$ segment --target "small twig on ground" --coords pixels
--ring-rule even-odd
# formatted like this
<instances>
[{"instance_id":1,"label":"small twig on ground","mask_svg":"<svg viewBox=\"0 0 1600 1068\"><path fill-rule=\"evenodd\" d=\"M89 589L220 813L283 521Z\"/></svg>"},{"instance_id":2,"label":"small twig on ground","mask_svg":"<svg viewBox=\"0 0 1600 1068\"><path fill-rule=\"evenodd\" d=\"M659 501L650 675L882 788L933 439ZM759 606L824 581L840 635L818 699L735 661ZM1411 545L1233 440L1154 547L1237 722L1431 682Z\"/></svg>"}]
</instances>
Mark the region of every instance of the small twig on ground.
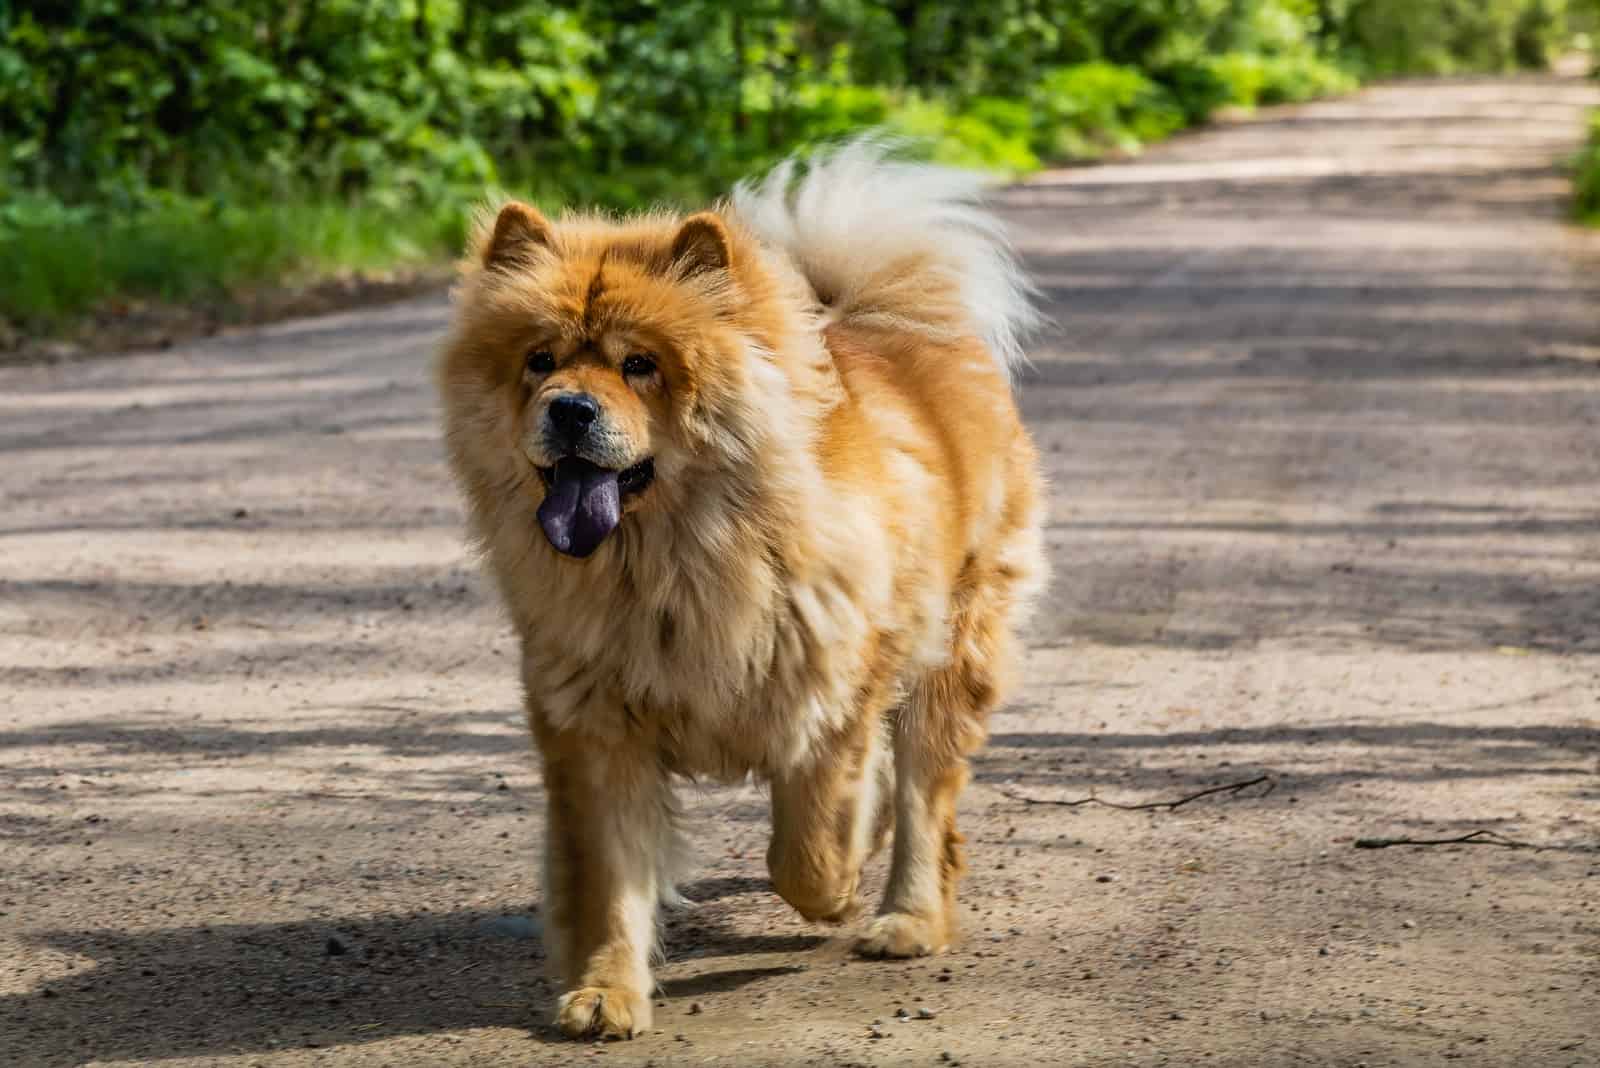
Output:
<instances>
[{"instance_id":1,"label":"small twig on ground","mask_svg":"<svg viewBox=\"0 0 1600 1068\"><path fill-rule=\"evenodd\" d=\"M1354 849L1380 849L1398 846L1480 845L1517 849L1535 849L1546 848L1536 844L1508 838L1493 830L1481 829L1457 837L1432 839L1419 839L1406 837L1390 838L1360 838L1355 840Z\"/></svg>"},{"instance_id":2,"label":"small twig on ground","mask_svg":"<svg viewBox=\"0 0 1600 1068\"><path fill-rule=\"evenodd\" d=\"M1038 798L1002 788L998 791L1005 796L1028 804L1047 805L1071 808L1094 805L1126 811L1173 810L1205 797L1224 793L1235 795L1247 788L1265 783L1267 788L1254 797L1258 798L1267 796L1275 789L1277 782L1270 774L1263 774L1249 780L1214 786L1174 800L1150 802L1132 804L1107 801L1093 795L1073 800Z\"/></svg>"}]
</instances>

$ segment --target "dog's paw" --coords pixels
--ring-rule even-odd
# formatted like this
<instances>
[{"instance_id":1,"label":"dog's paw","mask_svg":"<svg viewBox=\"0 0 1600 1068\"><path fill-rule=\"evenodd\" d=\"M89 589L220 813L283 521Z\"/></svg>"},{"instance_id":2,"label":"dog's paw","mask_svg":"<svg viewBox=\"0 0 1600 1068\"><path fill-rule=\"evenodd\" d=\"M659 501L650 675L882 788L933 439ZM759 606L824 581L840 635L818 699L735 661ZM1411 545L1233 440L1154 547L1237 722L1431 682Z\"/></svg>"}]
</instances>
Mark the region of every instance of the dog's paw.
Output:
<instances>
[{"instance_id":1,"label":"dog's paw","mask_svg":"<svg viewBox=\"0 0 1600 1068\"><path fill-rule=\"evenodd\" d=\"M583 987L563 995L557 1005L555 1024L566 1036L579 1038L630 1039L650 1028L652 1007L646 997L622 988L610 987Z\"/></svg>"},{"instance_id":2,"label":"dog's paw","mask_svg":"<svg viewBox=\"0 0 1600 1068\"><path fill-rule=\"evenodd\" d=\"M855 950L860 956L878 958L907 958L931 955L943 952L948 946L943 924L930 919L908 913L894 912L878 916L856 942Z\"/></svg>"},{"instance_id":3,"label":"dog's paw","mask_svg":"<svg viewBox=\"0 0 1600 1068\"><path fill-rule=\"evenodd\" d=\"M862 904L855 890L856 883L852 881L847 888L827 894L817 894L809 897L782 895L808 922L832 925L841 925L852 921L860 914Z\"/></svg>"},{"instance_id":4,"label":"dog's paw","mask_svg":"<svg viewBox=\"0 0 1600 1068\"><path fill-rule=\"evenodd\" d=\"M808 922L837 926L852 922L861 913L861 902L855 896L811 911L798 910Z\"/></svg>"},{"instance_id":5,"label":"dog's paw","mask_svg":"<svg viewBox=\"0 0 1600 1068\"><path fill-rule=\"evenodd\" d=\"M771 865L773 887L779 895L809 922L837 925L851 921L859 914L861 905L857 892L859 881L859 872L848 878L823 878L812 872L797 873L780 865Z\"/></svg>"}]
</instances>

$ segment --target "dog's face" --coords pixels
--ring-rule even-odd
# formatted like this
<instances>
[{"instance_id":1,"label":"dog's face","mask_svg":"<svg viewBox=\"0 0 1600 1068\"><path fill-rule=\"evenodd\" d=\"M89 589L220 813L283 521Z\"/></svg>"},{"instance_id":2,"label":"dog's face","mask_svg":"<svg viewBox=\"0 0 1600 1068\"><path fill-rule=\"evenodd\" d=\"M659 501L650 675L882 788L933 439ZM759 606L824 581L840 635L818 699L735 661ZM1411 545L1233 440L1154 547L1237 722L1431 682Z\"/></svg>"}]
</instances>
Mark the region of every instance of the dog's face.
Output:
<instances>
[{"instance_id":1,"label":"dog's face","mask_svg":"<svg viewBox=\"0 0 1600 1068\"><path fill-rule=\"evenodd\" d=\"M624 510L639 507L655 479L656 446L669 441L673 413L669 377L684 384L684 365L669 348L635 328L575 336L570 330L533 340L524 358L523 384L528 396L522 420L521 448L525 457L534 465L546 495L538 516L548 538L558 550L580 557L589 555L620 522Z\"/></svg>"},{"instance_id":2,"label":"dog's face","mask_svg":"<svg viewBox=\"0 0 1600 1068\"><path fill-rule=\"evenodd\" d=\"M624 227L590 220L555 226L527 206L513 203L502 209L481 253L483 272L472 307L465 311L462 343L475 361L490 366L512 412L511 436L517 459L537 473L538 522L552 546L569 557L588 557L634 512L652 507L659 480L692 478L696 458L707 446L708 399L736 387L744 344L723 313L736 283L730 270L730 235L716 215L696 215L680 225L653 221Z\"/></svg>"}]
</instances>

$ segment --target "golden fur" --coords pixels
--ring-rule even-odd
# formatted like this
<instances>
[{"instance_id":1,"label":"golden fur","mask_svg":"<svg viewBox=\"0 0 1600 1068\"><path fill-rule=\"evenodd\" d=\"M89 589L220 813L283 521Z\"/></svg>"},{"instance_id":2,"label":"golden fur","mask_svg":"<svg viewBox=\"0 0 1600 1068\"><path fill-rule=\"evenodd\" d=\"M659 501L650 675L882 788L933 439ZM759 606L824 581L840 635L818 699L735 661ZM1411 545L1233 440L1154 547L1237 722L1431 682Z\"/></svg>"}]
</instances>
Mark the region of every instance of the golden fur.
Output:
<instances>
[{"instance_id":1,"label":"golden fur","mask_svg":"<svg viewBox=\"0 0 1600 1068\"><path fill-rule=\"evenodd\" d=\"M1006 366L1025 304L1012 263L964 186L857 145L742 190L731 204L685 219L659 214L621 221L579 214L553 222L514 202L479 227L456 297L455 327L439 366L449 452L480 543L521 640L527 711L549 791L545 935L562 994L556 1023L570 1035L626 1036L650 1026L655 902L673 894L675 775L734 780L750 773L771 784L774 829L767 861L776 891L809 919L838 922L853 916L861 865L894 832L887 896L857 942L864 955L919 956L949 945L962 855L954 814L967 763L1010 679L1017 614L1044 580L1036 458L1012 397ZM581 389L603 408L607 467L653 459L655 481L624 501L621 522L586 560L561 555L542 534L537 516L550 449L540 430L551 397ZM839 234L828 199L912 213L903 229ZM1018 310L1000 319L973 301L986 291ZM649 353L654 373L622 372L630 353ZM550 354L555 371L529 372L528 353Z\"/></svg>"}]
</instances>

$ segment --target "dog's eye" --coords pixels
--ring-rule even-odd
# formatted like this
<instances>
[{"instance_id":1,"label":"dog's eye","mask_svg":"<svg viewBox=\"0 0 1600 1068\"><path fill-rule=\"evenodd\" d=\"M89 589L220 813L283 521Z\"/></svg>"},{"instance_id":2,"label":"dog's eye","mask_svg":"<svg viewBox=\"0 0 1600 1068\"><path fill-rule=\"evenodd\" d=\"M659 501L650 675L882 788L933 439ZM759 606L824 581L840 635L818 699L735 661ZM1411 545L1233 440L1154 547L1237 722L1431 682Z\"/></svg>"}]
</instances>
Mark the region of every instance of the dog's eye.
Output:
<instances>
[{"instance_id":1,"label":"dog's eye","mask_svg":"<svg viewBox=\"0 0 1600 1068\"><path fill-rule=\"evenodd\" d=\"M639 376L651 374L655 371L656 365L654 361L649 355L642 353L633 353L626 357L622 366L624 376Z\"/></svg>"},{"instance_id":2,"label":"dog's eye","mask_svg":"<svg viewBox=\"0 0 1600 1068\"><path fill-rule=\"evenodd\" d=\"M526 358L526 367L529 372L535 374L547 374L555 369L555 357L549 350L539 349L529 352Z\"/></svg>"}]
</instances>

